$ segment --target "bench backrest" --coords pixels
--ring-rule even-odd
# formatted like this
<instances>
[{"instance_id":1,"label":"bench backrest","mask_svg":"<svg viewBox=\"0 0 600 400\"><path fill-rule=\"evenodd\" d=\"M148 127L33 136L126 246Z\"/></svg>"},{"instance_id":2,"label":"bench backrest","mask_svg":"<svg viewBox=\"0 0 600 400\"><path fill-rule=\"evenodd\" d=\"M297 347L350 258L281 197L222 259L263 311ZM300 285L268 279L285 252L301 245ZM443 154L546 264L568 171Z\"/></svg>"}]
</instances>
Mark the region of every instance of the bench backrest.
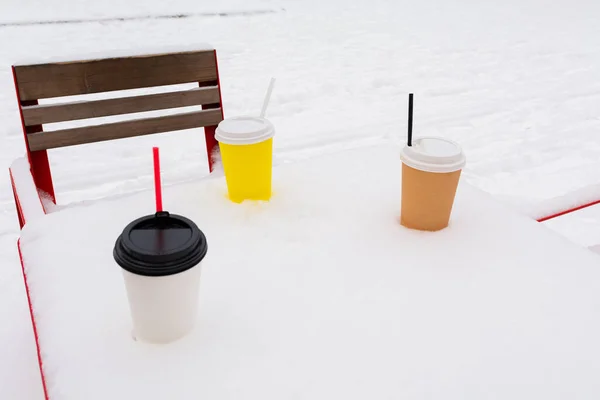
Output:
<instances>
[{"instance_id":1,"label":"bench backrest","mask_svg":"<svg viewBox=\"0 0 600 400\"><path fill-rule=\"evenodd\" d=\"M157 133L217 125L222 119L221 104L216 55L214 50L199 51L118 58L14 66L15 83L20 104L28 148L31 152L54 148ZM175 108L189 106L204 106L197 111L120 122L43 132L40 126L44 124ZM89 94L198 82L200 87L192 90L85 101L38 105L38 100L66 96Z\"/></svg>"},{"instance_id":2,"label":"bench backrest","mask_svg":"<svg viewBox=\"0 0 600 400\"><path fill-rule=\"evenodd\" d=\"M47 149L188 129L203 127L210 171L214 169L212 155L218 148L215 136L216 127L223 118L222 103L216 51L212 49L158 54L12 66L29 163L36 187L55 201L54 187L47 154ZM142 117L125 121L85 125L80 127L44 132L44 124L179 108L198 106L194 111L185 110L156 117ZM147 94L123 96L111 92L182 84L195 83L199 86L194 89ZM40 105L38 100L101 93L102 99L45 104Z\"/></svg>"}]
</instances>

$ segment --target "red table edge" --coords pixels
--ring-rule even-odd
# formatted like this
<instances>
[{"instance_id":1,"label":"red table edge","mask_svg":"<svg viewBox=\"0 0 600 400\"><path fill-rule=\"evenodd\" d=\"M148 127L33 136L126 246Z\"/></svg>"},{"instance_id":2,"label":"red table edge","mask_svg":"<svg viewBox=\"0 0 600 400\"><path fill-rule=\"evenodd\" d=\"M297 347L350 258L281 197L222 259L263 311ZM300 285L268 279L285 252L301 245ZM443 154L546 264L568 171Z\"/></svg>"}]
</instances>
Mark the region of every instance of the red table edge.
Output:
<instances>
[{"instance_id":1,"label":"red table edge","mask_svg":"<svg viewBox=\"0 0 600 400\"><path fill-rule=\"evenodd\" d=\"M39 341L38 331L32 304L29 287L22 254L20 242L20 237L17 241L17 246L22 269L23 278L26 292L28 305L31 319L35 342L38 362L41 378L44 397L46 400L50 400L48 393L41 352L41 347Z\"/></svg>"},{"instance_id":2,"label":"red table edge","mask_svg":"<svg viewBox=\"0 0 600 400\"><path fill-rule=\"evenodd\" d=\"M42 358L37 326L31 298L23 256L21 248L20 237L17 241L17 246L22 272L27 299L34 336L39 370L41 378L44 397L46 400L50 400L48 393ZM21 202L20 196L12 169L13 168L9 168L9 173L17 211L20 227L22 229L28 219ZM40 207L45 215L46 211L42 204L42 200L38 192L38 198ZM30 177L33 183L33 176Z\"/></svg>"},{"instance_id":3,"label":"red table edge","mask_svg":"<svg viewBox=\"0 0 600 400\"><path fill-rule=\"evenodd\" d=\"M573 212L581 210L595 205L600 204L600 199L591 202L580 205L564 210L555 213L547 216L543 217L537 219L537 222L543 222L562 216L569 214Z\"/></svg>"}]
</instances>

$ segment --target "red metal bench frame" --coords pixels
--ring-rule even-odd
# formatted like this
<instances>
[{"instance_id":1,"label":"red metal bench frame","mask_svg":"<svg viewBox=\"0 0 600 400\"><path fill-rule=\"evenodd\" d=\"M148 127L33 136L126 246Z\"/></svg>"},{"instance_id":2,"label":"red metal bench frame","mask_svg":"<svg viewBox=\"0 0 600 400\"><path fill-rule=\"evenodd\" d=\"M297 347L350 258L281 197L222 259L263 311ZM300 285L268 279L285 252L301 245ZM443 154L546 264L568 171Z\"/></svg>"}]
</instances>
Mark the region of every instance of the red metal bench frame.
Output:
<instances>
[{"instance_id":1,"label":"red metal bench frame","mask_svg":"<svg viewBox=\"0 0 600 400\"><path fill-rule=\"evenodd\" d=\"M12 71L21 123L25 145L27 158L29 162L34 181L39 191L47 194L52 201L56 204L56 197L52 175L47 151L46 149L33 151L30 147L28 139L28 135L38 132L43 132L43 125L31 125L27 126L23 111L23 107L33 106L38 105L38 100L23 100L20 95L19 84L16 67L12 65ZM218 150L218 143L215 138L215 134L216 126L204 126L205 140L209 167L209 171L212 172L214 168L214 161L211 155ZM221 119L224 119L222 101L220 77L216 50L212 50L214 54L214 61L216 69L216 80L218 88L219 100L219 104L221 112ZM16 197L17 195L13 185L20 227L23 228L25 222ZM197 82L200 87L207 86L205 82ZM202 109L206 110L210 108L202 104Z\"/></svg>"}]
</instances>

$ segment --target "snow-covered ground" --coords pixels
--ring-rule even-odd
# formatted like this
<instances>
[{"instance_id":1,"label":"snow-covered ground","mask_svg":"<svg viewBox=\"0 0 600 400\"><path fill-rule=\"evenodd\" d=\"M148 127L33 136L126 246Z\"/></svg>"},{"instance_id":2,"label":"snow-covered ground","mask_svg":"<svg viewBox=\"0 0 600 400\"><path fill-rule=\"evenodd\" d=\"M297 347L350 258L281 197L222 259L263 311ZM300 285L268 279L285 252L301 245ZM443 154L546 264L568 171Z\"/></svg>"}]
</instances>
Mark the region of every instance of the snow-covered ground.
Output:
<instances>
[{"instance_id":1,"label":"snow-covered ground","mask_svg":"<svg viewBox=\"0 0 600 400\"><path fill-rule=\"evenodd\" d=\"M208 41L218 49L226 116L257 112L270 76L278 78L268 115L277 127L276 162L288 162L388 138L403 141L406 128L406 98L409 91L415 92L415 134L440 134L462 143L469 159L463 178L530 215L571 202L570 192L592 197L600 184L600 29L600 3L593 0L509 0L492 4L470 0L418 2L383 0L356 3L334 0L295 2L291 0L229 0L206 4L196 1L79 1L71 0L31 1L3 0L0 6L0 170L24 152L10 68L11 63L25 59L144 47L179 46ZM71 202L146 188L151 184L149 150L152 145L161 145L165 184L187 180L205 170L202 142L191 131L119 142L62 149L50 152L60 202ZM0 394L7 399L41 398L33 342L15 245L18 232L7 173L0 175L0 354ZM600 243L600 206L547 225L586 247ZM13 25L27 21L99 19L136 16L136 20L37 25ZM187 18L159 19L146 17L189 13ZM273 11L268 13L241 15L230 12L237 11ZM229 11L229 16L200 15Z\"/></svg>"}]
</instances>

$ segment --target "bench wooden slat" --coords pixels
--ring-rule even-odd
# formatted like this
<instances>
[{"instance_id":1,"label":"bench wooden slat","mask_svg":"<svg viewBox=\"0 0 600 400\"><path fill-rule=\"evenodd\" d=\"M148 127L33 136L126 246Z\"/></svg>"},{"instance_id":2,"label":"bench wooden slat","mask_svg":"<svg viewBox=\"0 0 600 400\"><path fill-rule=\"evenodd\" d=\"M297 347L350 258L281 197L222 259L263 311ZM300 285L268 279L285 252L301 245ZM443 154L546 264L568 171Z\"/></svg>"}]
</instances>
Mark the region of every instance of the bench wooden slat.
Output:
<instances>
[{"instance_id":1,"label":"bench wooden slat","mask_svg":"<svg viewBox=\"0 0 600 400\"><path fill-rule=\"evenodd\" d=\"M58 104L40 105L22 107L23 117L27 126L84 119L158 110L199 105L218 104L220 100L218 87L205 87L182 91L135 96L80 102L74 102Z\"/></svg>"},{"instance_id":2,"label":"bench wooden slat","mask_svg":"<svg viewBox=\"0 0 600 400\"><path fill-rule=\"evenodd\" d=\"M145 135L173 131L217 125L222 119L221 108L150 118L140 119L128 121L54 131L34 133L27 136L30 150L36 151L69 146Z\"/></svg>"},{"instance_id":3,"label":"bench wooden slat","mask_svg":"<svg viewBox=\"0 0 600 400\"><path fill-rule=\"evenodd\" d=\"M23 101L65 96L87 94L111 91L196 82L217 81L217 70L214 50L199 51L156 55L81 61L14 66L20 98Z\"/></svg>"}]
</instances>

